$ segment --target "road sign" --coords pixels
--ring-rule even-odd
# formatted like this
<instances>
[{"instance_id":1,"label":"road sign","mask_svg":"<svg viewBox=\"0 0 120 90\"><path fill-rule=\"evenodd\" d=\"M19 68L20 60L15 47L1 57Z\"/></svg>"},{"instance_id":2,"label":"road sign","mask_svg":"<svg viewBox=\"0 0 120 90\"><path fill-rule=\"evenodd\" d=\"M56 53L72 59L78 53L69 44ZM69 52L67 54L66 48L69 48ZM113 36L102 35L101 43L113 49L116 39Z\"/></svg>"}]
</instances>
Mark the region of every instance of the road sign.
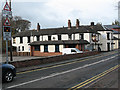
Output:
<instances>
[{"instance_id":1,"label":"road sign","mask_svg":"<svg viewBox=\"0 0 120 90\"><path fill-rule=\"evenodd\" d=\"M10 26L10 22L8 18L6 18L5 21L4 26Z\"/></svg>"},{"instance_id":2,"label":"road sign","mask_svg":"<svg viewBox=\"0 0 120 90\"><path fill-rule=\"evenodd\" d=\"M12 11L8 11L2 10L2 16L6 18L7 17L12 18Z\"/></svg>"},{"instance_id":3,"label":"road sign","mask_svg":"<svg viewBox=\"0 0 120 90\"><path fill-rule=\"evenodd\" d=\"M5 11L11 11L11 9L9 5L8 6L8 2L7 1L3 9Z\"/></svg>"},{"instance_id":4,"label":"road sign","mask_svg":"<svg viewBox=\"0 0 120 90\"><path fill-rule=\"evenodd\" d=\"M12 12L10 6L9 7L8 3L7 1L2 11L2 16L4 17L8 17L12 18Z\"/></svg>"},{"instance_id":5,"label":"road sign","mask_svg":"<svg viewBox=\"0 0 120 90\"><path fill-rule=\"evenodd\" d=\"M11 40L11 27L9 26L3 26L3 39L6 40Z\"/></svg>"}]
</instances>

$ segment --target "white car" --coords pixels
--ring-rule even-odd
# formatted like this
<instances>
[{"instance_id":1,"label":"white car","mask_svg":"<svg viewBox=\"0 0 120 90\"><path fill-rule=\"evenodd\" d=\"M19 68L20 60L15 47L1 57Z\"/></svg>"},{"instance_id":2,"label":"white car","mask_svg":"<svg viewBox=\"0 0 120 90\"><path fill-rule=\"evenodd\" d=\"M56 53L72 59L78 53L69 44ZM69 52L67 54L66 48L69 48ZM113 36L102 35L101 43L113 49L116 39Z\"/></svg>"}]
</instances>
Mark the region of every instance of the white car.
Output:
<instances>
[{"instance_id":1,"label":"white car","mask_svg":"<svg viewBox=\"0 0 120 90\"><path fill-rule=\"evenodd\" d=\"M62 55L69 54L74 54L79 53L83 53L83 51L81 51L75 48L63 48L62 53Z\"/></svg>"}]
</instances>

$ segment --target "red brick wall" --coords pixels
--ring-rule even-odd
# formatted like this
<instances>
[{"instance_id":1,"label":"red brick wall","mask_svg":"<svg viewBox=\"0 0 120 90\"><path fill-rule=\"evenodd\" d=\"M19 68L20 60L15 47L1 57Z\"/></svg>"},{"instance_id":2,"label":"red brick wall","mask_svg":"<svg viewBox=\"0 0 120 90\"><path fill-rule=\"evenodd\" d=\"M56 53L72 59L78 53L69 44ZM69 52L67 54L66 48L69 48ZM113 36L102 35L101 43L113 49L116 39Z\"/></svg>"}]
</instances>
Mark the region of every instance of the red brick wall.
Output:
<instances>
[{"instance_id":1,"label":"red brick wall","mask_svg":"<svg viewBox=\"0 0 120 90\"><path fill-rule=\"evenodd\" d=\"M47 52L49 53L45 52L35 51L34 52L33 56L51 56L62 55L62 53L58 52Z\"/></svg>"},{"instance_id":2,"label":"red brick wall","mask_svg":"<svg viewBox=\"0 0 120 90\"><path fill-rule=\"evenodd\" d=\"M89 56L98 54L100 52L95 51L93 52L88 52L80 54L76 54L64 55L57 56L53 57L39 58L40 59L36 58L38 59L33 59L29 60L21 61L10 62L10 64L12 64L17 68L22 67L26 67L31 66L38 65L46 63L50 63L55 62L67 60L79 58Z\"/></svg>"}]
</instances>

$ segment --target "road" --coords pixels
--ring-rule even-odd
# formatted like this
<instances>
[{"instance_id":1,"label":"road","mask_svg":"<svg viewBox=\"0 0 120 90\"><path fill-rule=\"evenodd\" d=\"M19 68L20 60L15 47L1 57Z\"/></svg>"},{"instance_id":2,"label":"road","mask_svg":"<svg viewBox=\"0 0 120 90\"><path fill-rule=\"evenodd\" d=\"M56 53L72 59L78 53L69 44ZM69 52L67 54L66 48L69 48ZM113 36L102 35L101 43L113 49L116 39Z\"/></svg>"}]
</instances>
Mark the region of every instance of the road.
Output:
<instances>
[{"instance_id":1,"label":"road","mask_svg":"<svg viewBox=\"0 0 120 90\"><path fill-rule=\"evenodd\" d=\"M111 52L103 53L98 55L92 56L86 58L80 59L80 58L72 60L68 62L63 62L60 64L50 66L41 68L39 69L22 72L17 73L17 77L15 78L13 82L9 83L3 83L3 89L29 88L66 88L70 90L73 89L75 90L79 88L114 88L118 88L118 71L117 71L120 66L119 63L120 65L119 59L120 61L120 56L118 51L113 51ZM112 78L107 78L110 77ZM112 81L112 85L111 83ZM102 86L101 84L102 82Z\"/></svg>"}]
</instances>

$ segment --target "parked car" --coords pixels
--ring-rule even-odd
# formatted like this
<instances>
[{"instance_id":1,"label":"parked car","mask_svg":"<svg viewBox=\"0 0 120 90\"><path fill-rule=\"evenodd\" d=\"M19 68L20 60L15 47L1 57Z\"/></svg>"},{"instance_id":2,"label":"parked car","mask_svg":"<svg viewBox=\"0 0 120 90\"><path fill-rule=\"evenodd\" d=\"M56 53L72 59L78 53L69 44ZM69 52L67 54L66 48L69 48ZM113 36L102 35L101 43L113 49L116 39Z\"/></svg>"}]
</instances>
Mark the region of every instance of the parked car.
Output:
<instances>
[{"instance_id":1,"label":"parked car","mask_svg":"<svg viewBox=\"0 0 120 90\"><path fill-rule=\"evenodd\" d=\"M79 53L83 53L83 51L81 51L75 48L63 48L62 53L62 55L69 54L74 54Z\"/></svg>"},{"instance_id":2,"label":"parked car","mask_svg":"<svg viewBox=\"0 0 120 90\"><path fill-rule=\"evenodd\" d=\"M2 81L5 82L12 82L14 78L16 75L16 69L13 65L9 64L2 64L0 67L2 70Z\"/></svg>"}]
</instances>

